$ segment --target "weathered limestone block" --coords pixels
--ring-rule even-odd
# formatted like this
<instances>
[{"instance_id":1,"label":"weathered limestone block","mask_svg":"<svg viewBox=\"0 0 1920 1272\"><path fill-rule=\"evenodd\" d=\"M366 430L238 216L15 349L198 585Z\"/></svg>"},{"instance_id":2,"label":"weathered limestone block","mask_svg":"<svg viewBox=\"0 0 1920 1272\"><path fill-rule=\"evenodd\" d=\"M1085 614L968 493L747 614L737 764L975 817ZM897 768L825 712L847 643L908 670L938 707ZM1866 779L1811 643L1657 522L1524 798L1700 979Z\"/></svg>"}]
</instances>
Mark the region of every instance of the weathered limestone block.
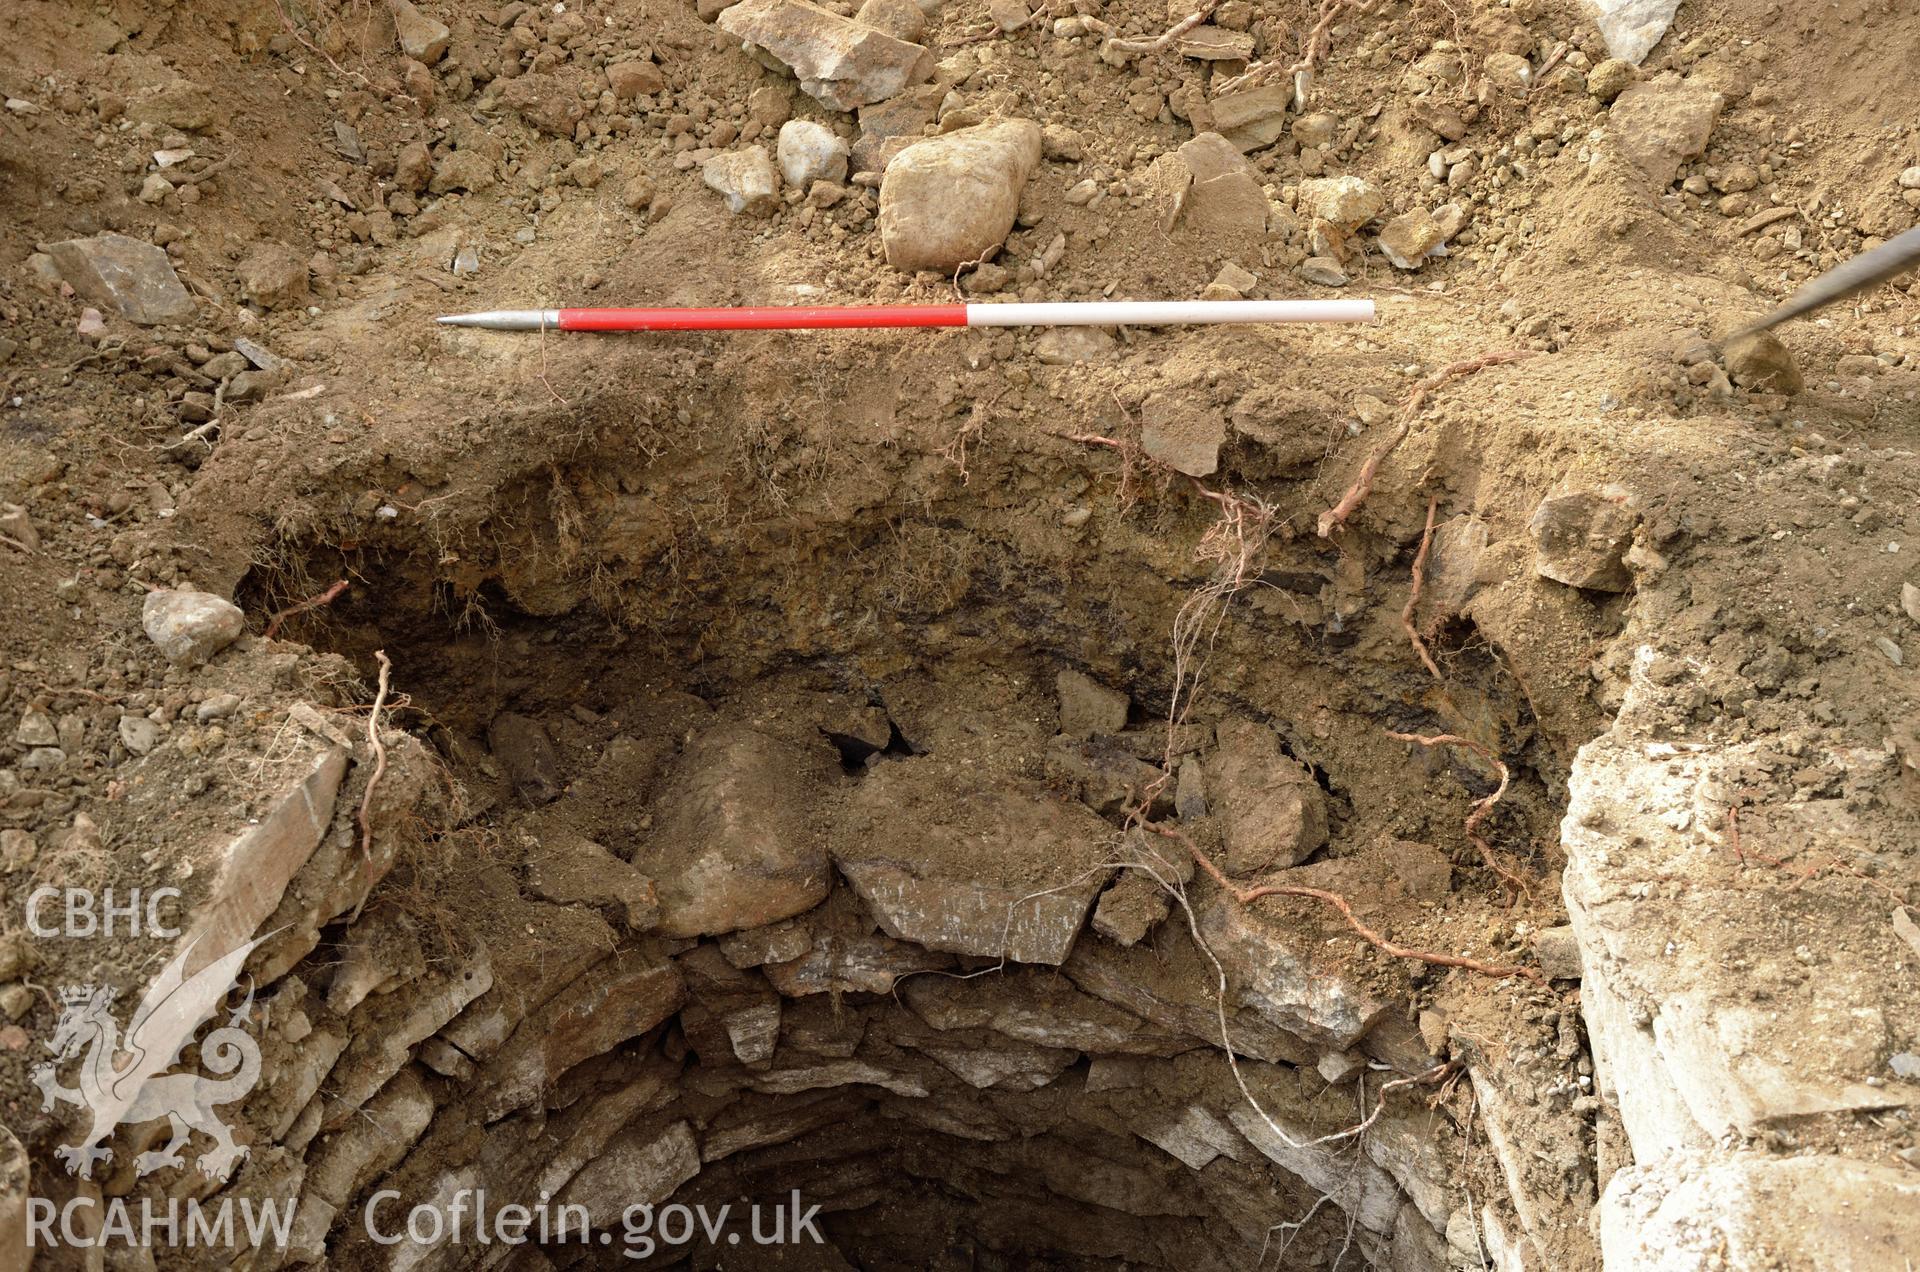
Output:
<instances>
[{"instance_id":1,"label":"weathered limestone block","mask_svg":"<svg viewBox=\"0 0 1920 1272\"><path fill-rule=\"evenodd\" d=\"M1861 1272L1904 1272L1913 1260L1920 1213L1920 1174L1909 1168L1828 1155L1774 1159L1750 1153L1726 1156L1687 1153L1618 1171L1607 1188L1600 1210L1600 1233L1606 1272L1638 1272L1643 1269L1701 1272L1716 1268L1846 1268Z\"/></svg>"},{"instance_id":2,"label":"weathered limestone block","mask_svg":"<svg viewBox=\"0 0 1920 1272\"><path fill-rule=\"evenodd\" d=\"M797 78L803 91L835 110L847 110L887 99L932 75L935 59L926 47L899 39L872 26L843 17L805 0L742 0L720 13L716 25L743 40L750 50L760 49Z\"/></svg>"},{"instance_id":3,"label":"weathered limestone block","mask_svg":"<svg viewBox=\"0 0 1920 1272\"><path fill-rule=\"evenodd\" d=\"M682 1007L686 997L685 981L671 962L645 950L623 949L596 965L526 1019L484 1070L476 1106L485 1120L492 1121L537 1099L554 1081L576 1065L658 1025Z\"/></svg>"},{"instance_id":4,"label":"weathered limestone block","mask_svg":"<svg viewBox=\"0 0 1920 1272\"><path fill-rule=\"evenodd\" d=\"M802 749L740 724L715 726L695 739L676 762L656 803L661 813L654 831L634 854L634 864L660 883L661 934L676 937L715 935L770 924L810 909L826 897L830 878L826 847L814 824L835 756L827 745Z\"/></svg>"},{"instance_id":5,"label":"weathered limestone block","mask_svg":"<svg viewBox=\"0 0 1920 1272\"><path fill-rule=\"evenodd\" d=\"M1021 962L1058 964L1067 958L1095 896L1111 871L1101 865L1108 853L1109 826L1083 807L1063 805L1037 786L1016 785L978 791L962 780L935 780L930 758L886 764L865 778L849 801L834 849L834 860L889 935L935 950L1009 958Z\"/></svg>"}]
</instances>

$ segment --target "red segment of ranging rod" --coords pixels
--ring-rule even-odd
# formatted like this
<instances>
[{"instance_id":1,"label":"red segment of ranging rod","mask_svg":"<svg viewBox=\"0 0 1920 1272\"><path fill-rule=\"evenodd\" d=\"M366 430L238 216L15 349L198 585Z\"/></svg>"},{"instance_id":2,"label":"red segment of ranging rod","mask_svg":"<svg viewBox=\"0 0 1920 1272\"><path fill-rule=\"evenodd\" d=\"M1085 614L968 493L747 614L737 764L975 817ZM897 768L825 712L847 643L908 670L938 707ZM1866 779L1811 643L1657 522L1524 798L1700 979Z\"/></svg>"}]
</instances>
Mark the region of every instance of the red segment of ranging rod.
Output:
<instances>
[{"instance_id":1,"label":"red segment of ranging rod","mask_svg":"<svg viewBox=\"0 0 1920 1272\"><path fill-rule=\"evenodd\" d=\"M917 306L883 306L651 308L563 308L558 311L558 328L563 331L658 331L929 327L966 327L968 306L961 304Z\"/></svg>"}]
</instances>

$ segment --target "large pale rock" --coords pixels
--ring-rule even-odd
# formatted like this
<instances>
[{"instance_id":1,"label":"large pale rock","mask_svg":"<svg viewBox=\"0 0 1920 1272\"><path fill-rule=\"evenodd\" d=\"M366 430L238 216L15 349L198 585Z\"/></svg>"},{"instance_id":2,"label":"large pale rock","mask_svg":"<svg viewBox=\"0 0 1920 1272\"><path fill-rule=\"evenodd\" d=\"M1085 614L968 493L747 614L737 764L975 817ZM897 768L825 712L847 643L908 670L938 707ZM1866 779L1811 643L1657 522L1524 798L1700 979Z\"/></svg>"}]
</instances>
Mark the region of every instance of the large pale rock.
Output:
<instances>
[{"instance_id":1,"label":"large pale rock","mask_svg":"<svg viewBox=\"0 0 1920 1272\"><path fill-rule=\"evenodd\" d=\"M1672 184L1684 163L1703 154L1726 101L1718 91L1668 75L1628 87L1615 99L1606 125L1621 153L1646 175L1655 188L1662 190Z\"/></svg>"},{"instance_id":2,"label":"large pale rock","mask_svg":"<svg viewBox=\"0 0 1920 1272\"><path fill-rule=\"evenodd\" d=\"M1888 924L1868 924L1856 905L1804 904L1792 908L1792 940L1755 940L1756 884L1716 886L1717 871L1686 888L1649 891L1646 880L1730 858L1726 811L1747 784L1778 761L1769 739L1719 747L1662 745L1644 740L1687 707L1693 681L1663 687L1648 673L1656 653L1641 649L1614 727L1579 750L1569 775L1569 807L1560 832L1568 860L1562 889L1581 955L1581 1002L1595 1059L1597 1092L1617 1106L1636 1161L1650 1163L1668 1153L1757 1137L1773 1127L1840 1113L1920 1106L1920 1086L1891 1080L1887 1059L1907 1033L1912 997L1879 975L1849 975L1839 966L1807 968L1795 951L1836 951L1880 933L1890 951L1896 946ZM1849 785L1875 774L1885 794L1836 799L1764 801L1740 820L1749 843L1801 844L1808 862L1852 854L1884 832L1873 824L1875 799L1892 798L1897 775L1881 750L1836 748L1826 763ZM1790 876L1777 885L1788 896Z\"/></svg>"},{"instance_id":3,"label":"large pale rock","mask_svg":"<svg viewBox=\"0 0 1920 1272\"><path fill-rule=\"evenodd\" d=\"M1910 1168L1827 1155L1775 1159L1747 1153L1720 1160L1697 1152L1622 1169L1611 1180L1600 1207L1600 1235L1606 1272L1710 1272L1715 1269L1778 1268L1844 1268L1856 1272L1907 1272L1920 1246L1920 1173Z\"/></svg>"},{"instance_id":4,"label":"large pale rock","mask_svg":"<svg viewBox=\"0 0 1920 1272\"><path fill-rule=\"evenodd\" d=\"M832 109L849 110L888 98L932 76L935 58L924 46L899 39L874 27L838 15L807 0L743 0L720 13L716 25L743 40L750 50L760 49L793 74L803 90Z\"/></svg>"},{"instance_id":5,"label":"large pale rock","mask_svg":"<svg viewBox=\"0 0 1920 1272\"><path fill-rule=\"evenodd\" d=\"M849 803L832 855L887 934L935 950L1057 965L1067 957L1095 896L1112 871L1102 864L1108 855L1109 826L1083 807L1063 804L1035 784L977 788L971 773L937 770L938 759L885 764L864 779Z\"/></svg>"},{"instance_id":6,"label":"large pale rock","mask_svg":"<svg viewBox=\"0 0 1920 1272\"><path fill-rule=\"evenodd\" d=\"M1582 0L1582 6L1599 29L1611 57L1638 66L1665 35L1674 19L1681 0Z\"/></svg>"},{"instance_id":7,"label":"large pale rock","mask_svg":"<svg viewBox=\"0 0 1920 1272\"><path fill-rule=\"evenodd\" d=\"M1041 129L1029 120L1002 120L959 130L906 147L887 166L880 193L879 224L888 264L901 271L932 270L948 274L965 262L984 260L998 248L1014 224L1022 191L1041 158Z\"/></svg>"},{"instance_id":8,"label":"large pale rock","mask_svg":"<svg viewBox=\"0 0 1920 1272\"><path fill-rule=\"evenodd\" d=\"M1541 502L1528 526L1536 544L1535 570L1540 576L1586 590L1619 593L1631 589L1633 578L1624 560L1639 518L1624 502L1595 492L1583 491L1546 497Z\"/></svg>"},{"instance_id":9,"label":"large pale rock","mask_svg":"<svg viewBox=\"0 0 1920 1272\"><path fill-rule=\"evenodd\" d=\"M669 936L720 935L740 929L763 926L808 910L827 896L829 870L826 847L813 822L834 756L827 746L803 750L740 724L711 728L690 743L665 782L657 806L663 811L652 834L633 856L634 864L660 884L661 932Z\"/></svg>"},{"instance_id":10,"label":"large pale rock","mask_svg":"<svg viewBox=\"0 0 1920 1272\"><path fill-rule=\"evenodd\" d=\"M1277 734L1267 726L1244 720L1231 720L1218 725L1219 750L1208 767L1207 784L1212 810L1223 819L1226 849L1221 866L1231 875L1243 876L1297 864L1325 843L1328 831L1323 794L1305 767L1282 752Z\"/></svg>"},{"instance_id":11,"label":"large pale rock","mask_svg":"<svg viewBox=\"0 0 1920 1272\"><path fill-rule=\"evenodd\" d=\"M110 309L136 324L147 325L188 321L195 315L194 301L180 281L166 253L155 245L123 235L109 233L86 239L69 240L50 245L47 250L62 276L82 298Z\"/></svg>"},{"instance_id":12,"label":"large pale rock","mask_svg":"<svg viewBox=\"0 0 1920 1272\"><path fill-rule=\"evenodd\" d=\"M758 217L770 216L779 209L780 175L764 148L756 145L711 156L702 166L703 183L724 197L730 212Z\"/></svg>"},{"instance_id":13,"label":"large pale rock","mask_svg":"<svg viewBox=\"0 0 1920 1272\"><path fill-rule=\"evenodd\" d=\"M1253 170L1235 144L1218 133L1198 133L1172 153L1154 160L1146 179L1163 201L1162 223L1169 233L1208 243L1209 252L1241 259L1256 259L1266 238L1271 205Z\"/></svg>"},{"instance_id":14,"label":"large pale rock","mask_svg":"<svg viewBox=\"0 0 1920 1272\"><path fill-rule=\"evenodd\" d=\"M848 173L849 152L847 142L825 126L813 121L789 120L781 125L776 146L777 157L781 175L788 184L802 191L807 190L815 180L844 181Z\"/></svg>"},{"instance_id":15,"label":"large pale rock","mask_svg":"<svg viewBox=\"0 0 1920 1272\"><path fill-rule=\"evenodd\" d=\"M171 662L186 666L196 666L207 661L239 637L245 630L244 614L237 606L215 594L188 590L162 590L149 593L143 603L142 617L144 630Z\"/></svg>"}]
</instances>

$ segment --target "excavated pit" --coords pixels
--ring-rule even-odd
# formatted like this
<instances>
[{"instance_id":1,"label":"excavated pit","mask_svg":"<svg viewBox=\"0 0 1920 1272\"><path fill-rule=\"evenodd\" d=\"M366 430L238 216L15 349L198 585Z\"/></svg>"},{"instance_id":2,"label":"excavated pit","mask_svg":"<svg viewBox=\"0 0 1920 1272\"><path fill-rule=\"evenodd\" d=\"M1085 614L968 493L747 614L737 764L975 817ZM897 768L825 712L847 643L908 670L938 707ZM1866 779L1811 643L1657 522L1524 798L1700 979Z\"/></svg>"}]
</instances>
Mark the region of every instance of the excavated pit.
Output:
<instances>
[{"instance_id":1,"label":"excavated pit","mask_svg":"<svg viewBox=\"0 0 1920 1272\"><path fill-rule=\"evenodd\" d=\"M1121 504L1113 467L1045 475L1084 516L1033 518L1036 458L1011 447L921 506L850 507L815 489L806 514L701 521L702 472L588 445L466 505L487 511L464 525L374 510L375 542L290 546L242 588L263 610L337 575L355 584L323 612L295 618L300 637L349 657L370 682L383 650L408 701L393 718L436 749L454 795L353 922L331 926L312 957L328 1008L342 1018L400 984L419 1061L373 1098L420 1135L382 1183L399 1210L484 1186L489 1202L584 1206L593 1237L542 1247L556 1266L622 1266L687 1257L622 1225L628 1205L805 1202L837 1254L859 1267L1439 1268L1473 1176L1460 1174L1469 1099L1415 1021L1438 992L1494 986L1369 947L1321 902L1281 896L1246 909L1196 871L1180 841L1138 829L1135 809L1187 834L1237 880L1329 888L1401 943L1495 957L1506 899L1460 830L1465 813L1496 781L1468 755L1407 745L1386 733L1442 731L1416 667L1357 623L1337 553L1279 527L1185 664L1175 728L1174 620L1218 567L1193 555L1213 527L1213 505L1150 477L1145 505ZM1558 761L1494 652L1454 642L1455 692L1511 744L1515 782L1488 825L1501 850L1531 871L1557 817ZM378 1179L342 1105L320 1128L339 1140L307 1251L347 1267L388 1258L348 1219ZM422 1266L460 1266L452 1243L421 1252ZM813 1248L789 1266L846 1266Z\"/></svg>"}]
</instances>

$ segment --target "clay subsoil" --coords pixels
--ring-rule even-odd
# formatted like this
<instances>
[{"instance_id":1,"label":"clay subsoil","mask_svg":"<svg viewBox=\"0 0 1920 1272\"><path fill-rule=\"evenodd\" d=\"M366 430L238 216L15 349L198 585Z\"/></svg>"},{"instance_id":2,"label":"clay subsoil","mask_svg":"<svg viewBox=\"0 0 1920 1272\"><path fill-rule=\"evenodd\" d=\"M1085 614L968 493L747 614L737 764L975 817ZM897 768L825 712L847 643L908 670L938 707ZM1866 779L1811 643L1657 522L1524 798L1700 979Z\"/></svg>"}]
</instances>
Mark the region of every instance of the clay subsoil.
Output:
<instances>
[{"instance_id":1,"label":"clay subsoil","mask_svg":"<svg viewBox=\"0 0 1920 1272\"><path fill-rule=\"evenodd\" d=\"M377 0L17 1L0 13L0 415L0 1106L35 1195L298 1198L296 1238L253 1251L109 1251L107 1267L634 1267L620 1241L499 1249L366 1240L359 1207L379 1187L416 1204L478 1181L501 1197L574 1196L614 1235L622 1204L806 1197L824 1204L827 1247L653 1250L643 1267L1899 1267L1919 1249L1920 690L1920 287L1909 278L1782 329L1787 373L1728 357L1724 337L1822 270L1916 223L1918 16L1901 3L1690 0L1622 92L1589 14L1569 0L1382 2L1336 12L1303 105L1246 163L1273 210L1264 226L1209 219L1166 179L1236 64L1160 52L1102 58L1106 35L1152 37L1189 10L1145 0L1055 0L1010 33L980 0L953 0L927 18L926 133L1005 116L1049 129L1004 248L953 275L892 269L880 242L877 178L759 215L730 213L701 166L808 118L859 142L863 117L823 106L682 0L422 4L448 47L411 59ZM35 1087L71 985L113 985L121 1020L176 948L168 939L34 936L26 902L37 888L178 890L183 927L228 903L239 843L331 754L347 762L251 935L264 1080L224 1113L249 1156L226 1180L175 1166L135 1179L130 1128L89 1185L55 1156L86 1120ZM1190 298L1372 298L1368 326L584 336L444 329L434 315L487 308ZM64 281L48 247L111 232L160 246L193 300L188 320L140 326ZM148 596L185 588L233 600L247 632L200 665L171 665L141 627ZM1309 48L1319 5L1226 0L1213 20L1284 63ZM1400 269L1378 236L1415 209L1453 216L1445 251ZM1360 226L1316 224L1308 182L1358 177L1382 197ZM1569 496L1614 537L1543 541L1535 510ZM1321 890L1236 901L1187 847L1249 887ZM1371 490L1338 525L1320 526L1383 449ZM616 95L608 68L640 61L647 92ZM99 1266L65 1247L35 1250L37 1267ZM1675 121L1719 94L1697 146ZM1168 435L1218 455L1188 476Z\"/></svg>"}]
</instances>

